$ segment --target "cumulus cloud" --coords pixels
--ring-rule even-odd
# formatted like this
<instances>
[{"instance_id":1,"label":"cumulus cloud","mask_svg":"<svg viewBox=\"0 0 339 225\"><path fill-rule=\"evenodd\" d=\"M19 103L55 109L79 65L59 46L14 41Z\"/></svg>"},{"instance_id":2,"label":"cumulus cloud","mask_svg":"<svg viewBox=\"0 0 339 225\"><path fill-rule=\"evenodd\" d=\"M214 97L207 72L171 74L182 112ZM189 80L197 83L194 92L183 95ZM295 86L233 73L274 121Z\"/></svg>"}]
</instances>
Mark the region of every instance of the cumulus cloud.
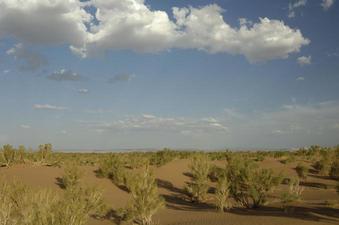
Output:
<instances>
[{"instance_id":1,"label":"cumulus cloud","mask_svg":"<svg viewBox=\"0 0 339 225\"><path fill-rule=\"evenodd\" d=\"M292 3L292 2L289 3L288 10L288 17L290 18L294 18L295 16L295 10L298 8L306 6L307 2L307 0L297 0Z\"/></svg>"},{"instance_id":2,"label":"cumulus cloud","mask_svg":"<svg viewBox=\"0 0 339 225\"><path fill-rule=\"evenodd\" d=\"M133 79L136 76L133 74L119 74L117 75L116 75L108 80L108 83L126 82L127 82Z\"/></svg>"},{"instance_id":3,"label":"cumulus cloud","mask_svg":"<svg viewBox=\"0 0 339 225\"><path fill-rule=\"evenodd\" d=\"M83 2L75 0L61 0L56 2L47 0L38 1L32 0L23 1L15 0L2 0L0 4L0 37L12 36L18 39L36 43L68 44L73 52L83 57L93 54L100 51L125 49L140 52L156 52L176 48L203 50L210 53L223 53L244 55L249 61L254 62L285 58L291 54L299 51L301 47L311 42L303 36L300 30L291 28L282 21L265 18L261 18L256 22L247 21L244 17L240 19L240 27L233 27L225 21L222 15L223 9L215 4L207 5L199 8L189 7L180 8L174 7L172 11L174 19L165 11L153 10L145 4L144 0L94 0ZM84 7L92 7L96 10L94 15L86 11Z\"/></svg>"},{"instance_id":4,"label":"cumulus cloud","mask_svg":"<svg viewBox=\"0 0 339 225\"><path fill-rule=\"evenodd\" d=\"M304 81L306 79L304 77L300 76L295 79L298 81Z\"/></svg>"},{"instance_id":5,"label":"cumulus cloud","mask_svg":"<svg viewBox=\"0 0 339 225\"><path fill-rule=\"evenodd\" d=\"M184 133L189 131L193 133L196 132L200 133L217 132L228 132L228 128L226 125L215 119L212 120L208 119L204 119L182 118L161 117L150 114L143 114L139 116L130 116L123 119L117 120L110 122L103 122L79 121L83 124L95 130L108 131L155 131L170 132L179 133L184 132Z\"/></svg>"},{"instance_id":6,"label":"cumulus cloud","mask_svg":"<svg viewBox=\"0 0 339 225\"><path fill-rule=\"evenodd\" d=\"M83 79L83 77L77 73L72 71L72 70L61 69L61 70L53 72L53 73L46 77L48 78L48 79L56 81L79 81Z\"/></svg>"},{"instance_id":7,"label":"cumulus cloud","mask_svg":"<svg viewBox=\"0 0 339 225\"><path fill-rule=\"evenodd\" d=\"M84 10L84 3L76 0L60 0L56 1L46 0L0 0L0 37L13 37L22 41L27 41L32 43L45 44L71 44L82 45L86 40L88 35L87 31L86 24L90 22L92 18L92 16Z\"/></svg>"},{"instance_id":8,"label":"cumulus cloud","mask_svg":"<svg viewBox=\"0 0 339 225\"><path fill-rule=\"evenodd\" d=\"M26 48L22 43L17 43L14 47L9 49L6 51L7 55L13 56L15 60L16 59L22 63L18 66L19 70L24 71L35 71L41 68L47 64L47 60L45 57L38 53L32 51Z\"/></svg>"},{"instance_id":9,"label":"cumulus cloud","mask_svg":"<svg viewBox=\"0 0 339 225\"><path fill-rule=\"evenodd\" d=\"M329 10L327 9L331 8L334 3L334 0L322 0L322 1L321 5L324 10Z\"/></svg>"},{"instance_id":10,"label":"cumulus cloud","mask_svg":"<svg viewBox=\"0 0 339 225\"><path fill-rule=\"evenodd\" d=\"M47 104L34 104L33 107L33 109L42 110L47 110L62 111L67 110L67 108L66 107L58 106Z\"/></svg>"},{"instance_id":11,"label":"cumulus cloud","mask_svg":"<svg viewBox=\"0 0 339 225\"><path fill-rule=\"evenodd\" d=\"M307 65L311 64L311 58L312 60L311 56L302 56L297 58L297 63L301 66Z\"/></svg>"}]
</instances>

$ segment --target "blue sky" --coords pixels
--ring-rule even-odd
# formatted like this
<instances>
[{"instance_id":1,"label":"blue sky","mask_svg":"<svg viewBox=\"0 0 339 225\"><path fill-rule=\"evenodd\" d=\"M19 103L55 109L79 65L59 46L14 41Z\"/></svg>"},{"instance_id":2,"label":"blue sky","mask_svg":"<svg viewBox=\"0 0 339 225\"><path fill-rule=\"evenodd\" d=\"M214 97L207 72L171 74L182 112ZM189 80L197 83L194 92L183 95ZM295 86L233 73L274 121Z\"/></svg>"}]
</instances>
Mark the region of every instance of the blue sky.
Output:
<instances>
[{"instance_id":1,"label":"blue sky","mask_svg":"<svg viewBox=\"0 0 339 225\"><path fill-rule=\"evenodd\" d=\"M205 0L191 1L93 0L89 1L63 0L56 2L48 0L34 1L0 0L0 144L9 143L15 145L23 144L34 147L41 143L51 143L58 149L93 149L160 148L166 147L211 149L222 148L275 148L298 147L316 144L333 146L339 143L339 3L331 0L315 0L273 1L263 0L249 1L239 0L209 1Z\"/></svg>"}]
</instances>

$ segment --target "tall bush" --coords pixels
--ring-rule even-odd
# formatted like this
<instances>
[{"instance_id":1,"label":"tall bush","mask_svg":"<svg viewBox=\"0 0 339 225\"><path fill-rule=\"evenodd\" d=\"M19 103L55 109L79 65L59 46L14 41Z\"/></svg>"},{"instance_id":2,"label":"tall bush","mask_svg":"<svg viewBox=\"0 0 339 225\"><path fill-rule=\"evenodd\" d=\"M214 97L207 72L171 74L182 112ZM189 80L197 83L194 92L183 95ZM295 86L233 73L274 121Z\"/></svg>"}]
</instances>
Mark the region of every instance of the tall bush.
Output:
<instances>
[{"instance_id":1,"label":"tall bush","mask_svg":"<svg viewBox=\"0 0 339 225\"><path fill-rule=\"evenodd\" d=\"M152 224L152 217L158 210L164 206L164 202L163 198L159 196L158 192L158 188L156 183L155 178L148 165L145 170L133 177L133 179L129 185L128 189L129 188L131 192L131 199L129 203L129 206L126 211L126 218L130 219L139 224L144 225L148 225Z\"/></svg>"},{"instance_id":2,"label":"tall bush","mask_svg":"<svg viewBox=\"0 0 339 225\"><path fill-rule=\"evenodd\" d=\"M190 166L191 177L191 181L186 187L187 192L189 193L192 199L192 201L197 202L201 202L205 200L209 187L208 182L209 181L208 177L210 170L210 161L207 155L202 153L200 154L196 154L192 159Z\"/></svg>"}]
</instances>

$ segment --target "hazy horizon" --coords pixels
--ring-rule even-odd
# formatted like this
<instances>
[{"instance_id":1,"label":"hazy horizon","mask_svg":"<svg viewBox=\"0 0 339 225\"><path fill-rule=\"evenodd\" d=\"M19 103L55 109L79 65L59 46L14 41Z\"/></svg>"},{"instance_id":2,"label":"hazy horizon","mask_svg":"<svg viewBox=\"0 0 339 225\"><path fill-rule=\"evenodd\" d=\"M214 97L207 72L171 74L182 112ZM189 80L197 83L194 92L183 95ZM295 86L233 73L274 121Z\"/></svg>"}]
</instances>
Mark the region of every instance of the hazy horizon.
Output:
<instances>
[{"instance_id":1,"label":"hazy horizon","mask_svg":"<svg viewBox=\"0 0 339 225\"><path fill-rule=\"evenodd\" d=\"M278 1L260 0L252 1L238 0L218 1L200 0L196 1L112 0L91 0L87 1L69 0L52 1L48 0L0 0L0 144L24 145L34 148L43 143L52 143L55 149L161 149L165 147L176 149L268 149L295 148L313 145L332 146L339 145L339 5L337 1L322 0L312 1L302 0Z\"/></svg>"}]
</instances>

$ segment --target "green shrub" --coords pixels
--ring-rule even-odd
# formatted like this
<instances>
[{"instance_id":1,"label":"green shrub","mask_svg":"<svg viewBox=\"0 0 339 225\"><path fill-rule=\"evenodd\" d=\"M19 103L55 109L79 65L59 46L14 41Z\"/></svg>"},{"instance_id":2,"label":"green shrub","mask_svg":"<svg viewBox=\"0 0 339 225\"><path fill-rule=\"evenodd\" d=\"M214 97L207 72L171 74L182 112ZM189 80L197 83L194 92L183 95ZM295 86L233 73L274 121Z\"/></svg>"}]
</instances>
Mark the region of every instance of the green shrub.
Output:
<instances>
[{"instance_id":1,"label":"green shrub","mask_svg":"<svg viewBox=\"0 0 339 225\"><path fill-rule=\"evenodd\" d=\"M170 162L176 157L176 153L175 152L170 150L170 149L165 148L165 149L161 151L157 151L157 152L152 154L150 161L150 163L151 165L162 166Z\"/></svg>"},{"instance_id":2,"label":"green shrub","mask_svg":"<svg viewBox=\"0 0 339 225\"><path fill-rule=\"evenodd\" d=\"M117 185L121 185L125 184L126 173L125 164L124 160L121 155L117 154L110 154L107 158L101 161L98 172L99 176L102 176L110 179Z\"/></svg>"},{"instance_id":3,"label":"green shrub","mask_svg":"<svg viewBox=\"0 0 339 225\"><path fill-rule=\"evenodd\" d=\"M210 163L209 159L206 154L196 154L192 159L190 166L191 177L192 181L186 186L186 190L190 195L192 199L192 201L201 202L206 199L207 192L209 188L208 183L208 177L210 169Z\"/></svg>"},{"instance_id":4,"label":"green shrub","mask_svg":"<svg viewBox=\"0 0 339 225\"><path fill-rule=\"evenodd\" d=\"M226 173L222 174L224 175L219 175L218 177L215 194L216 204L217 208L220 212L224 212L226 208L226 210L230 209L232 205L231 206L230 197L230 186Z\"/></svg>"},{"instance_id":5,"label":"green shrub","mask_svg":"<svg viewBox=\"0 0 339 225\"><path fill-rule=\"evenodd\" d=\"M14 163L15 159L15 150L12 146L7 144L8 145L4 145L2 149L3 157L5 161L6 166L8 167L12 165Z\"/></svg>"},{"instance_id":6,"label":"green shrub","mask_svg":"<svg viewBox=\"0 0 339 225\"><path fill-rule=\"evenodd\" d=\"M299 178L304 179L308 178L307 177L308 168L304 165L300 163L299 163L295 169Z\"/></svg>"},{"instance_id":7,"label":"green shrub","mask_svg":"<svg viewBox=\"0 0 339 225\"><path fill-rule=\"evenodd\" d=\"M134 176L130 183L128 187L131 192L131 199L127 208L124 212L124 219L128 220L132 220L137 223L143 225L148 225L152 224L152 217L158 210L164 206L164 200L159 196L158 192L158 188L153 173L150 171L149 166L146 166L146 169L140 173Z\"/></svg>"},{"instance_id":8,"label":"green shrub","mask_svg":"<svg viewBox=\"0 0 339 225\"><path fill-rule=\"evenodd\" d=\"M272 170L266 169L261 169L257 168L255 164L248 160L241 158L230 161L228 168L229 178L231 186L231 193L235 200L243 206L250 208L255 208L260 206L266 203L268 195L277 186L281 183L281 176L275 176Z\"/></svg>"}]
</instances>

